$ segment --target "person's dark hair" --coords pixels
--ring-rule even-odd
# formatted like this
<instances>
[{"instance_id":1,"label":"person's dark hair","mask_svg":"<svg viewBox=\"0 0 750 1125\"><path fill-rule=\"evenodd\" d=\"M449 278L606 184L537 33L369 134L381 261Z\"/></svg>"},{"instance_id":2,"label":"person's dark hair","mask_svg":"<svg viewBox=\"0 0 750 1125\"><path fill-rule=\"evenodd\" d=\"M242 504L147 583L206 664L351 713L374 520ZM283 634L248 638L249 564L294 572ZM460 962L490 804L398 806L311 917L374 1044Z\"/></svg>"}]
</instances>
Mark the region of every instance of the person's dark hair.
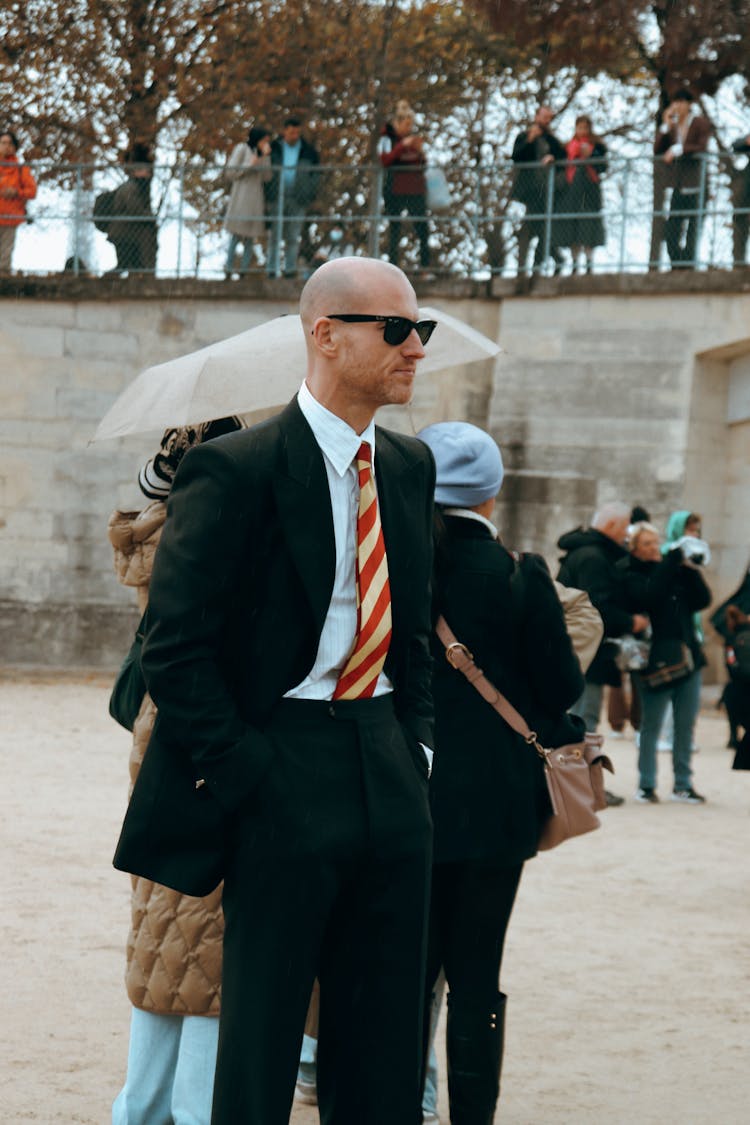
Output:
<instances>
[{"instance_id":1,"label":"person's dark hair","mask_svg":"<svg viewBox=\"0 0 750 1125\"><path fill-rule=\"evenodd\" d=\"M265 137L270 136L270 130L266 128L255 126L249 130L247 141L248 146L255 151L261 140Z\"/></svg>"},{"instance_id":2,"label":"person's dark hair","mask_svg":"<svg viewBox=\"0 0 750 1125\"><path fill-rule=\"evenodd\" d=\"M576 127L579 123L584 122L588 125L589 133L593 134L593 127L592 120L590 116L586 114L581 114L576 117L575 122Z\"/></svg>"},{"instance_id":3,"label":"person's dark hair","mask_svg":"<svg viewBox=\"0 0 750 1125\"><path fill-rule=\"evenodd\" d=\"M152 158L149 146L141 142L135 142L126 153L125 158L125 163L140 164L148 164L152 163Z\"/></svg>"},{"instance_id":4,"label":"person's dark hair","mask_svg":"<svg viewBox=\"0 0 750 1125\"><path fill-rule=\"evenodd\" d=\"M632 509L630 517L630 523L633 524L641 522L651 522L651 518L649 513L643 506L635 505Z\"/></svg>"},{"instance_id":5,"label":"person's dark hair","mask_svg":"<svg viewBox=\"0 0 750 1125\"><path fill-rule=\"evenodd\" d=\"M292 115L285 119L284 124L284 128L289 126L294 127L302 127L302 121L298 116Z\"/></svg>"},{"instance_id":6,"label":"person's dark hair","mask_svg":"<svg viewBox=\"0 0 750 1125\"><path fill-rule=\"evenodd\" d=\"M672 96L672 101L684 101L690 103L694 101L694 97L691 91L685 87L681 87Z\"/></svg>"},{"instance_id":7,"label":"person's dark hair","mask_svg":"<svg viewBox=\"0 0 750 1125\"><path fill-rule=\"evenodd\" d=\"M15 151L17 152L19 147L19 143L16 134L10 129L2 129L0 132L0 136L8 136L12 143Z\"/></svg>"}]
</instances>

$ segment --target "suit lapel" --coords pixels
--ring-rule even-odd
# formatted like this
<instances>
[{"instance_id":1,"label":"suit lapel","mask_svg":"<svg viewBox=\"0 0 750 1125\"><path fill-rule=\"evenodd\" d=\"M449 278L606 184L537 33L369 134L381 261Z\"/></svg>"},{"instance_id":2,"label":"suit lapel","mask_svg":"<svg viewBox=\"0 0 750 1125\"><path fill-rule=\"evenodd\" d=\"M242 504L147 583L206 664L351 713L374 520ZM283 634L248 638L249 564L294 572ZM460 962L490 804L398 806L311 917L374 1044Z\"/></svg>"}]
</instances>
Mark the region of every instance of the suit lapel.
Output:
<instances>
[{"instance_id":1,"label":"suit lapel","mask_svg":"<svg viewBox=\"0 0 750 1125\"><path fill-rule=\"evenodd\" d=\"M329 486L322 454L295 398L285 409L279 421L283 440L278 472L274 480L274 488L282 529L291 555L309 600L318 634L322 631L332 594L335 571L335 543Z\"/></svg>"}]
</instances>

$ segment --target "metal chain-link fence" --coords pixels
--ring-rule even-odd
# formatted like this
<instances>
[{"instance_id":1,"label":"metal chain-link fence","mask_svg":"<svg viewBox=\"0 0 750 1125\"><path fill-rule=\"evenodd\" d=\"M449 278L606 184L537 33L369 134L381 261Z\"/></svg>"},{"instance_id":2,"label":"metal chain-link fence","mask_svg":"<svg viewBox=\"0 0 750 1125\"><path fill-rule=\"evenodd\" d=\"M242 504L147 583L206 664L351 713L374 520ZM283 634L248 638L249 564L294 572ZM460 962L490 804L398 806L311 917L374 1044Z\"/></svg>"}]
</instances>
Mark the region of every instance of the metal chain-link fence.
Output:
<instances>
[{"instance_id":1,"label":"metal chain-link fence","mask_svg":"<svg viewBox=\"0 0 750 1125\"><path fill-rule=\"evenodd\" d=\"M511 277L519 273L630 272L671 268L726 268L745 263L750 215L750 166L724 155L695 157L699 165L698 187L686 193L673 187L673 168L659 159L622 157L548 165L444 165L436 194L400 195L381 167L317 165L288 175L285 169L271 169L251 213L234 214L227 227L225 220L231 188L223 167L203 164L112 167L42 163L28 165L38 184L37 197L27 205L27 220L16 227L11 266L17 272L44 274L66 270L76 274L145 273L165 277L230 278L246 273L305 275L326 259L351 253L388 257L409 271L426 275L483 278L493 275ZM12 226L0 203L0 228Z\"/></svg>"}]
</instances>

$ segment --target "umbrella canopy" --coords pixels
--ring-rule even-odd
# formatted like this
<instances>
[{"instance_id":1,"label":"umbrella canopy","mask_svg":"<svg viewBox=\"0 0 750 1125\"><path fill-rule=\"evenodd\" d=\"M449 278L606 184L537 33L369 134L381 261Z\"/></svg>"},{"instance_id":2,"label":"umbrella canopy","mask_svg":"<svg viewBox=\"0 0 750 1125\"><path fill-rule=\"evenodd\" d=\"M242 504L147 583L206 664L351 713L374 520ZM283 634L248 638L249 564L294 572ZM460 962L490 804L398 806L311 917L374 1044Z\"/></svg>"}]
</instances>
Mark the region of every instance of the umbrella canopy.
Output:
<instances>
[{"instance_id":1,"label":"umbrella canopy","mask_svg":"<svg viewBox=\"0 0 750 1125\"><path fill-rule=\"evenodd\" d=\"M306 353L301 322L298 314L278 317L244 332L168 362L147 368L120 394L99 425L92 440L96 441L188 425L236 414L248 415L284 404L298 391L306 369ZM496 356L501 349L494 341L443 311L428 307L420 310L420 318L438 320L438 326L418 367L418 377Z\"/></svg>"}]
</instances>

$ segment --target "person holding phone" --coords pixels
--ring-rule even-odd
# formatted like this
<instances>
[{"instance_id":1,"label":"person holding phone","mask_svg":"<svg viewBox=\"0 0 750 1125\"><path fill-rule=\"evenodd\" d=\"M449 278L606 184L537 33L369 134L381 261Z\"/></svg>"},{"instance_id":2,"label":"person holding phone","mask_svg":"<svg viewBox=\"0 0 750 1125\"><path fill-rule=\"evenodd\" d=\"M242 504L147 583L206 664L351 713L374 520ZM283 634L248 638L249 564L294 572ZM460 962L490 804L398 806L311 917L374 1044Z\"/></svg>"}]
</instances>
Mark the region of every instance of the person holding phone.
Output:
<instances>
[{"instance_id":1,"label":"person holding phone","mask_svg":"<svg viewBox=\"0 0 750 1125\"><path fill-rule=\"evenodd\" d=\"M671 263L673 269L695 268L698 245L705 207L706 181L704 156L711 134L711 125L707 117L693 111L693 94L688 89L679 89L662 114L662 122L654 143L654 155L663 158L672 192L664 234Z\"/></svg>"},{"instance_id":2,"label":"person holding phone","mask_svg":"<svg viewBox=\"0 0 750 1125\"><path fill-rule=\"evenodd\" d=\"M389 220L389 262L398 265L400 255L401 217L404 211L414 219L414 229L419 242L420 267L428 270L430 263L430 253L426 215L426 198L424 140L415 128L415 114L408 102L400 100L397 104L394 118L383 127L378 146L378 152L381 163L386 170L383 185L384 207Z\"/></svg>"}]
</instances>

